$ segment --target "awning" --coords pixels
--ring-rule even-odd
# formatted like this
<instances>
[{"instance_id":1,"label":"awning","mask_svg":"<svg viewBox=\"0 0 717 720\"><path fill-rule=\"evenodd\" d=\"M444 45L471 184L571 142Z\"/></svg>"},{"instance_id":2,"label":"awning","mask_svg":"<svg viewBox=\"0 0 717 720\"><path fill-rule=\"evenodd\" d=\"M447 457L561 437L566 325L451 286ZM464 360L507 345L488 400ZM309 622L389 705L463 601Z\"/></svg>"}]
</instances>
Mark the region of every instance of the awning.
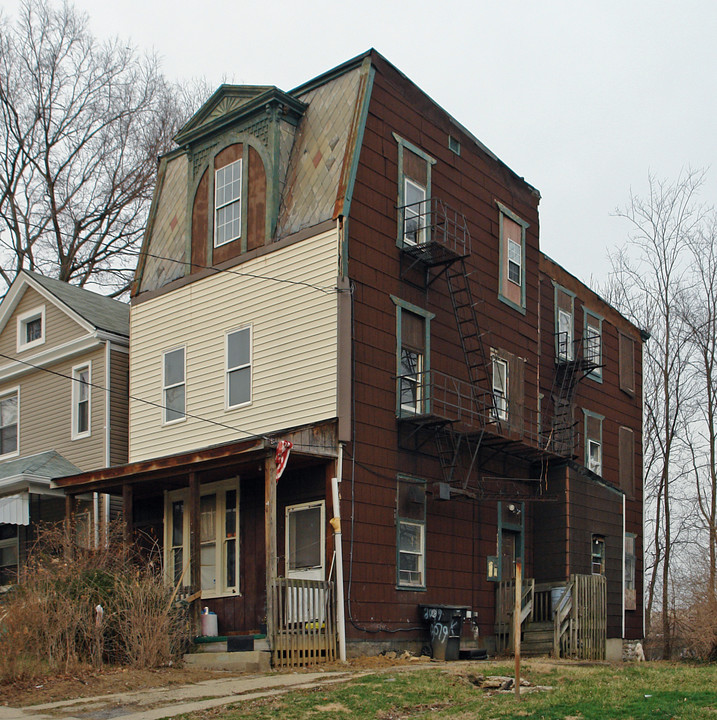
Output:
<instances>
[{"instance_id":1,"label":"awning","mask_svg":"<svg viewBox=\"0 0 717 720\"><path fill-rule=\"evenodd\" d=\"M29 492L24 492L19 494L0 497L0 523L29 526Z\"/></svg>"}]
</instances>

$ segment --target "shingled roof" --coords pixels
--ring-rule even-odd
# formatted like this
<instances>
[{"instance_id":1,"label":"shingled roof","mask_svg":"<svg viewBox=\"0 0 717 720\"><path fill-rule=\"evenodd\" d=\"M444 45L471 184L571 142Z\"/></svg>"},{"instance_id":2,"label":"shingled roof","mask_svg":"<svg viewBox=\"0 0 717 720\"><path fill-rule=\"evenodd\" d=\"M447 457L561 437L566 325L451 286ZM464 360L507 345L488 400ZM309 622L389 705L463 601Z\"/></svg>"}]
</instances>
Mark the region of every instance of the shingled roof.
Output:
<instances>
[{"instance_id":1,"label":"shingled roof","mask_svg":"<svg viewBox=\"0 0 717 720\"><path fill-rule=\"evenodd\" d=\"M129 338L129 305L120 301L107 297L53 278L49 278L34 272L22 271L74 312L96 328Z\"/></svg>"}]
</instances>

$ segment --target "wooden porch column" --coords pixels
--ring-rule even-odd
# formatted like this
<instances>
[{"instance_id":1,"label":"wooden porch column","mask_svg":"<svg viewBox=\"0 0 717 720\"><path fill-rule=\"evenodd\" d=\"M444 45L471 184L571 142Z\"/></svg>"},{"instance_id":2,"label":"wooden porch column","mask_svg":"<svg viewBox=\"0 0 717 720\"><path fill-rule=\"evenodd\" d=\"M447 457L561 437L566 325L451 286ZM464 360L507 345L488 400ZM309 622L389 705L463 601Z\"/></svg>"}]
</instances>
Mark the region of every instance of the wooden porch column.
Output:
<instances>
[{"instance_id":1,"label":"wooden porch column","mask_svg":"<svg viewBox=\"0 0 717 720\"><path fill-rule=\"evenodd\" d=\"M277 560L276 537L277 531L276 498L277 494L276 465L274 452L270 452L265 459L264 464L265 486L265 542L266 564L266 610L267 636L270 642L273 643L274 633L274 605L273 588L277 573Z\"/></svg>"},{"instance_id":2,"label":"wooden porch column","mask_svg":"<svg viewBox=\"0 0 717 720\"><path fill-rule=\"evenodd\" d=\"M190 575L191 595L196 595L201 589L201 551L200 518L200 486L198 477L196 472L190 472L189 477L189 522L190 528L189 532L190 542ZM201 595L191 602L191 617L195 628L199 628L200 616Z\"/></svg>"},{"instance_id":3,"label":"wooden porch column","mask_svg":"<svg viewBox=\"0 0 717 720\"><path fill-rule=\"evenodd\" d=\"M74 541L73 532L73 522L76 509L76 499L74 495L66 494L65 497L65 517L64 521L65 525L65 539L67 544L65 548L65 555L68 560L72 558Z\"/></svg>"},{"instance_id":4,"label":"wooden porch column","mask_svg":"<svg viewBox=\"0 0 717 720\"><path fill-rule=\"evenodd\" d=\"M130 547L133 541L134 532L133 523L133 487L125 481L122 486L123 515L124 523L124 532L123 532L125 544Z\"/></svg>"}]
</instances>

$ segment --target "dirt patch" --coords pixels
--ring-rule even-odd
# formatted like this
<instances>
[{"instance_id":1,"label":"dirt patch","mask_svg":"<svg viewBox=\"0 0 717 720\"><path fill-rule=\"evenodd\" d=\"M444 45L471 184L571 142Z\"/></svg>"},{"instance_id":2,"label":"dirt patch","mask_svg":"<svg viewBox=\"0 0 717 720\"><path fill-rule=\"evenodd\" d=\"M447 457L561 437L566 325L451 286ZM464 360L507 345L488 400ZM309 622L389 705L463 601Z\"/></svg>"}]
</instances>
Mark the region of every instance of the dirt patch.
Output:
<instances>
[{"instance_id":1,"label":"dirt patch","mask_svg":"<svg viewBox=\"0 0 717 720\"><path fill-rule=\"evenodd\" d=\"M177 668L166 668L151 670L138 670L126 669L88 670L71 675L50 677L40 680L0 685L1 704L6 706L20 707L83 697L99 696L176 685L186 685L217 678L228 677L225 672Z\"/></svg>"}]
</instances>

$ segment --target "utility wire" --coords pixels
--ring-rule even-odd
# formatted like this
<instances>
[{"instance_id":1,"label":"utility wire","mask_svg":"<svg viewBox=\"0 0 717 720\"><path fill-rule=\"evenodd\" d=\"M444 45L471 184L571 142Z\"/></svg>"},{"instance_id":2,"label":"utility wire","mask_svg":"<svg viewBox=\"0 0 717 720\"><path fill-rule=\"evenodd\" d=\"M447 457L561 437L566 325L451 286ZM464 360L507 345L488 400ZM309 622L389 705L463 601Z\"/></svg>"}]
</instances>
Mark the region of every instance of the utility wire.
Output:
<instances>
[{"instance_id":1,"label":"utility wire","mask_svg":"<svg viewBox=\"0 0 717 720\"><path fill-rule=\"evenodd\" d=\"M110 394L128 398L160 409L173 409L163 404L145 399L137 396L126 394L121 391L105 387L97 383L91 382L83 383L88 386ZM237 432L248 436L247 439L259 438L271 440L268 436L249 432L240 428L195 414L185 412L184 416ZM61 372L35 364L31 362L13 357L0 352L0 357L4 358L53 375L59 377L75 382L81 382L79 379Z\"/></svg>"}]
</instances>

